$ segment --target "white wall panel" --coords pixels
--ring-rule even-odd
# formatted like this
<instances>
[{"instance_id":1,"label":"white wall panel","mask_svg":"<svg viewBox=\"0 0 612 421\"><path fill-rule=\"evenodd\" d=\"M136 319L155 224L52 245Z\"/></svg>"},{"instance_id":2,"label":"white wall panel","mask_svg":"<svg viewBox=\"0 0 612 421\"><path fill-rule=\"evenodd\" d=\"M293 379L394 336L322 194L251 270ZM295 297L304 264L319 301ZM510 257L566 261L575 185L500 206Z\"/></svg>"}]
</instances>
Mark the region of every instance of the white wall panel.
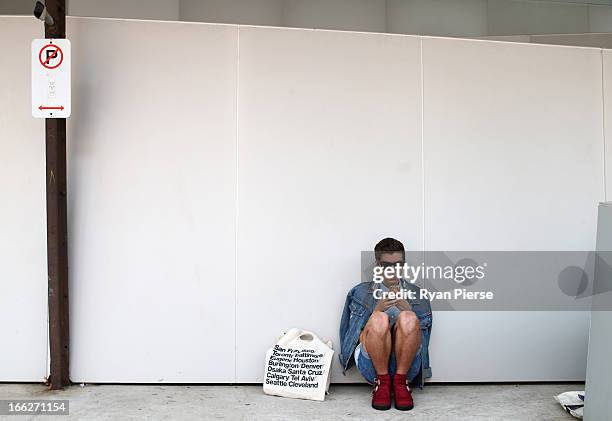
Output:
<instances>
[{"instance_id":1,"label":"white wall panel","mask_svg":"<svg viewBox=\"0 0 612 421\"><path fill-rule=\"evenodd\" d=\"M612 353L612 313L610 309L612 305L612 293L609 287L609 280L605 269L598 273L596 268L594 279L594 290L600 292L593 297L593 310L591 314L591 322L589 332L589 339L587 372L585 388L585 396L584 419L589 420L606 420L612 413L612 401L610 397L612 393L612 361L609 357ZM603 260L596 267L601 269L605 263L610 264L609 252L612 248L612 203L600 203L598 214L597 250L603 252L597 255Z\"/></svg>"},{"instance_id":2,"label":"white wall panel","mask_svg":"<svg viewBox=\"0 0 612 421\"><path fill-rule=\"evenodd\" d=\"M603 68L603 98L602 98L604 114L605 155L606 169L605 173L606 177L606 200L612 200L612 50L603 50L602 52Z\"/></svg>"},{"instance_id":3,"label":"white wall panel","mask_svg":"<svg viewBox=\"0 0 612 421\"><path fill-rule=\"evenodd\" d=\"M42 27L34 18L14 17L0 17L0 39L9 40L3 50L0 83L0 216L0 326L2 330L0 357L0 381L42 381L46 375L47 363L47 293L45 179L45 137L44 120L33 120L31 113L30 78L31 40L42 35Z\"/></svg>"},{"instance_id":4,"label":"white wall panel","mask_svg":"<svg viewBox=\"0 0 612 421\"><path fill-rule=\"evenodd\" d=\"M595 245L597 203L603 199L603 156L600 51L588 49L446 39L423 38L424 98L425 248L433 250L593 250ZM509 312L475 313L437 312L432 341L432 363L435 381L583 380L585 375L588 314L581 312Z\"/></svg>"},{"instance_id":5,"label":"white wall panel","mask_svg":"<svg viewBox=\"0 0 612 421\"><path fill-rule=\"evenodd\" d=\"M73 18L67 24L73 43L73 114L69 121L69 200L72 380L91 382L231 382L234 378L235 209L235 163L237 28L228 26Z\"/></svg>"},{"instance_id":6,"label":"white wall panel","mask_svg":"<svg viewBox=\"0 0 612 421\"><path fill-rule=\"evenodd\" d=\"M240 28L240 49L238 178L237 382L262 381L265 352L279 334L292 327L308 328L339 345L337 333L344 299L349 289L360 280L360 250L369 250L384 236L398 236L409 249L421 249L421 189L420 74L419 39L412 37L285 29ZM355 375L346 379L339 373L339 365L334 355L334 382L360 378Z\"/></svg>"},{"instance_id":7,"label":"white wall panel","mask_svg":"<svg viewBox=\"0 0 612 421\"><path fill-rule=\"evenodd\" d=\"M597 202L604 199L601 52L594 49L424 38L424 131L421 127L420 38L407 36L214 25L69 18L68 35L73 41L73 114L68 123L72 381L93 382L246 382L262 380L264 352L281 332L293 326L309 328L339 345L337 331L346 291L359 280L360 253L388 234L401 238L409 249L473 250L577 250L594 248ZM29 41L43 33L33 18L0 18L0 35L9 40L4 78L0 78L0 167L2 203L0 249L0 325L6 329L0 368L0 380L40 381L45 374L47 353L43 122L30 117ZM588 318L587 313L480 313L435 312L432 343L434 381L584 380ZM612 84L605 72L606 128L612 127ZM359 380L358 376L341 377L335 356L333 381ZM605 67L612 67L611 52L604 51Z\"/></svg>"}]
</instances>

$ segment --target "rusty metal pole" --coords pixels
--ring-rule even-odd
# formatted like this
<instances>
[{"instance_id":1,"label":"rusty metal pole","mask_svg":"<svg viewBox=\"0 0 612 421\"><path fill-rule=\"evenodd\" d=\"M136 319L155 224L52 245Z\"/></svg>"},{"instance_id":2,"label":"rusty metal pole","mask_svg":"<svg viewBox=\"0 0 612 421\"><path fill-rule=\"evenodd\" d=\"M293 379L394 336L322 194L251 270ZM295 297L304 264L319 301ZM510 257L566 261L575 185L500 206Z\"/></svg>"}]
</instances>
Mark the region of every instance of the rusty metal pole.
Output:
<instances>
[{"instance_id":1,"label":"rusty metal pole","mask_svg":"<svg viewBox=\"0 0 612 421\"><path fill-rule=\"evenodd\" d=\"M50 390L60 389L70 384L69 369L69 316L67 226L66 133L66 118L47 118L45 122L46 126L46 191L47 225L48 291L49 331L50 353L50 374L48 380ZM46 0L47 11L53 18L53 25L45 25L45 38L65 38L65 0Z\"/></svg>"}]
</instances>

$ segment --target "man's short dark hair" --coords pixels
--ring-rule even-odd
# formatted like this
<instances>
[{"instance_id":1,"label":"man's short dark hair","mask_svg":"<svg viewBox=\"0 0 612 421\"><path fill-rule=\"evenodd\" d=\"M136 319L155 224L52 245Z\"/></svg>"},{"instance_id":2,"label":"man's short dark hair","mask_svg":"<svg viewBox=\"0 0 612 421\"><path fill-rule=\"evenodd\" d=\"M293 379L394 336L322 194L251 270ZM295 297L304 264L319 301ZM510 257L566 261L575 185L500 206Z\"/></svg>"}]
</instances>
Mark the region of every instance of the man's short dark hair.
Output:
<instances>
[{"instance_id":1,"label":"man's short dark hair","mask_svg":"<svg viewBox=\"0 0 612 421\"><path fill-rule=\"evenodd\" d=\"M384 253L388 253L401 252L404 259L405 259L405 250L403 245L400 241L393 238L384 238L376 244L374 249L376 261L380 261L381 255Z\"/></svg>"}]
</instances>

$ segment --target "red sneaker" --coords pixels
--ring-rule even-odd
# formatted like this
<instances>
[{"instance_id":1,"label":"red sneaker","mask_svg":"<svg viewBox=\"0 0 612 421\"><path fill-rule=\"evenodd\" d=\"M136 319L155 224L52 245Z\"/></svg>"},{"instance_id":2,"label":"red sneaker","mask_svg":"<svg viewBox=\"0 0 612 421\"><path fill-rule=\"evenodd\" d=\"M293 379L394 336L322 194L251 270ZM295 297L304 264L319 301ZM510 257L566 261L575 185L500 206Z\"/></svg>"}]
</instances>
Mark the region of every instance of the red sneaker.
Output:
<instances>
[{"instance_id":1,"label":"red sneaker","mask_svg":"<svg viewBox=\"0 0 612 421\"><path fill-rule=\"evenodd\" d=\"M405 411L413 409L414 405L411 390L409 389L407 376L405 374L403 375L395 374L393 380L393 385L395 402L395 406L397 410Z\"/></svg>"},{"instance_id":2,"label":"red sneaker","mask_svg":"<svg viewBox=\"0 0 612 421\"><path fill-rule=\"evenodd\" d=\"M379 410L387 410L391 408L391 379L389 373L384 375L378 375L375 380L374 388L372 394L372 408Z\"/></svg>"}]
</instances>

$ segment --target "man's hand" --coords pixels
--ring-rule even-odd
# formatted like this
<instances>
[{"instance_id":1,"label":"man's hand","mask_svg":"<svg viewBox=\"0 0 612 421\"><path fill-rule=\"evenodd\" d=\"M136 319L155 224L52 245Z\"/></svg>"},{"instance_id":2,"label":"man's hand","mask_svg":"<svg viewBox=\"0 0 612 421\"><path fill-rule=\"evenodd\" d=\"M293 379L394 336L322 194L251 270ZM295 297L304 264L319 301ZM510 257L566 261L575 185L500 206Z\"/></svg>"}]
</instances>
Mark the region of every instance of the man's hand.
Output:
<instances>
[{"instance_id":1,"label":"man's hand","mask_svg":"<svg viewBox=\"0 0 612 421\"><path fill-rule=\"evenodd\" d=\"M398 305L399 302L404 300L392 299L379 299L373 311L375 312L378 311L384 312L389 308L395 305Z\"/></svg>"},{"instance_id":2,"label":"man's hand","mask_svg":"<svg viewBox=\"0 0 612 421\"><path fill-rule=\"evenodd\" d=\"M373 311L379 311L384 312L391 307L395 306L401 311L412 311L412 307L407 300L398 298L399 299L392 299L388 298L386 299L379 299ZM389 288L389 291L394 292L400 292L399 285L394 285Z\"/></svg>"},{"instance_id":3,"label":"man's hand","mask_svg":"<svg viewBox=\"0 0 612 421\"><path fill-rule=\"evenodd\" d=\"M407 300L398 300L398 302L396 305L397 308L401 311L412 311L412 307L411 306L408 302Z\"/></svg>"},{"instance_id":4,"label":"man's hand","mask_svg":"<svg viewBox=\"0 0 612 421\"><path fill-rule=\"evenodd\" d=\"M408 301L403 299L398 299L396 300L395 306L401 311L412 311L412 308ZM400 290L398 286L394 286L389 290L395 292L399 292Z\"/></svg>"}]
</instances>

